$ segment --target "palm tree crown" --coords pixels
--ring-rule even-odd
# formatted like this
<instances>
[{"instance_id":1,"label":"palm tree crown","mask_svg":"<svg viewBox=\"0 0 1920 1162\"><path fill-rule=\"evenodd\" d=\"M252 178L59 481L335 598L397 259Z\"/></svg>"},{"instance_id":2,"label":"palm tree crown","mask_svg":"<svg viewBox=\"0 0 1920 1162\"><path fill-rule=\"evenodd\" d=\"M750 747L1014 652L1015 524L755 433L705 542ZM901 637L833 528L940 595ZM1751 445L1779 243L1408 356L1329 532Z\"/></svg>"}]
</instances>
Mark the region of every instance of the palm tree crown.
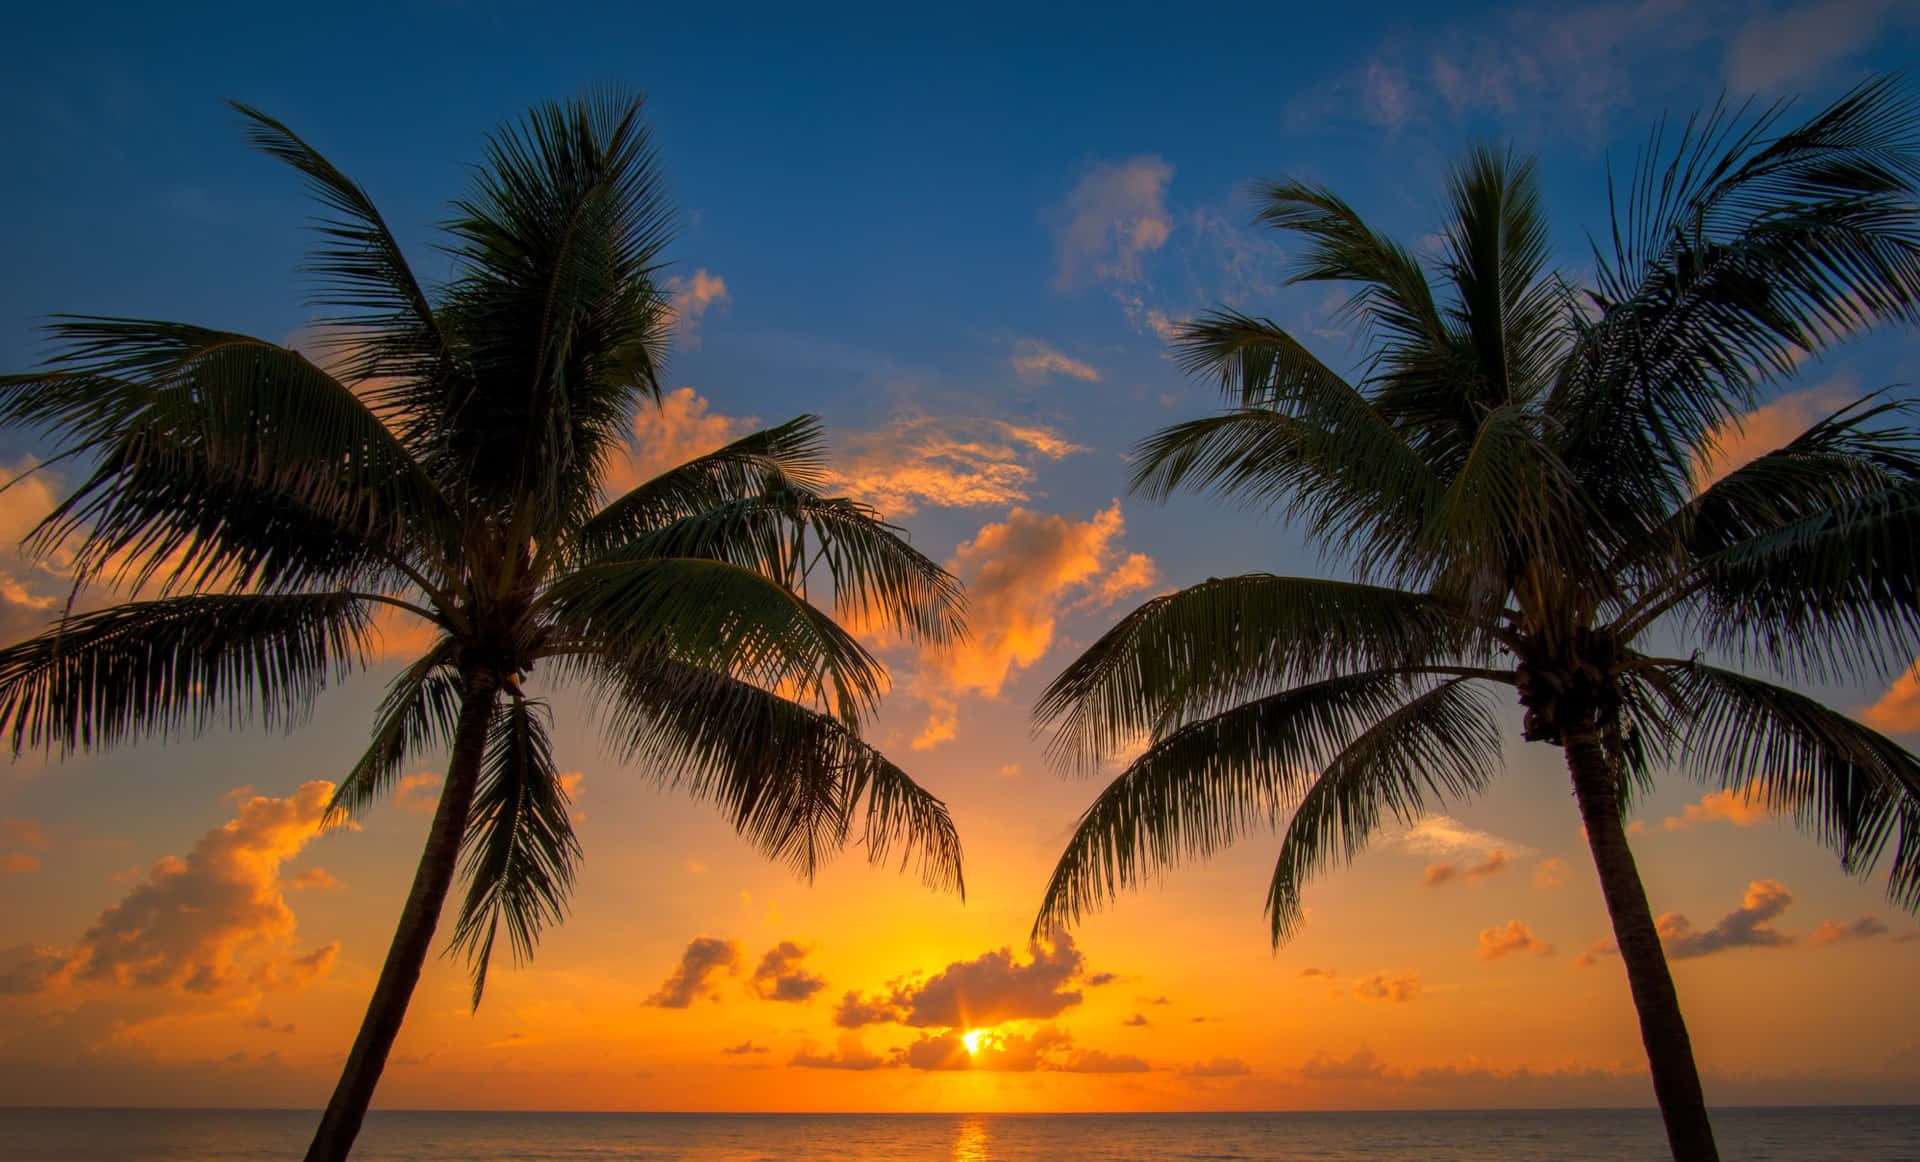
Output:
<instances>
[{"instance_id":1,"label":"palm tree crown","mask_svg":"<svg viewBox=\"0 0 1920 1162\"><path fill-rule=\"evenodd\" d=\"M1251 575L1208 581L1147 603L1126 617L1060 674L1036 707L1062 766L1087 771L1144 737L1149 743L1084 813L1050 881L1037 927L1071 922L1157 870L1265 827L1282 831L1266 907L1276 945L1299 928L1303 883L1331 861L1353 858L1380 827L1489 790L1501 762L1494 686L1512 687L1525 711L1524 737L1563 747L1633 990L1676 1157L1715 1156L1683 1023L1621 823L1631 799L1668 769L1720 787L1744 786L1815 834L1862 876L1886 860L1890 898L1920 908L1920 759L1806 694L1761 678L1824 679L1911 660L1920 641L1920 454L1904 405L1872 397L1838 410L1782 447L1697 488L1701 454L1802 357L1879 322L1920 322L1920 118L1888 80L1862 85L1799 127L1780 133L1781 107L1752 119L1720 113L1691 122L1670 150L1656 134L1587 288L1555 273L1532 163L1485 147L1471 151L1449 177L1439 258L1431 265L1371 228L1333 192L1301 181L1258 186L1259 219L1299 240L1292 280L1348 283L1347 311L1372 340L1359 377L1349 381L1272 322L1221 309L1185 326L1177 345L1188 369L1220 380L1227 409L1153 434L1138 447L1133 486L1153 498L1189 487L1283 514L1358 575L1354 581Z\"/></svg>"},{"instance_id":2,"label":"palm tree crown","mask_svg":"<svg viewBox=\"0 0 1920 1162\"><path fill-rule=\"evenodd\" d=\"M0 423L44 431L89 475L30 538L37 549L70 551L80 585L116 571L152 597L65 618L42 635L0 651L0 724L15 746L72 751L256 716L271 726L296 722L328 683L374 662L373 615L395 609L431 625L435 642L392 681L365 754L340 782L330 810L338 818L366 809L421 754L445 747L451 766L417 879L365 1026L310 1157L345 1157L413 987L458 861L467 885L452 942L468 954L477 1006L501 930L518 958L562 915L581 853L552 756L547 706L529 686L536 677L585 691L615 749L651 776L718 805L750 842L804 874L853 839L876 861L900 858L934 887L961 888L960 847L944 806L859 736L886 674L831 610L937 645L964 632L958 584L864 506L824 494L823 432L812 416L754 433L603 502L603 480L627 446L636 409L657 400L673 305L661 265L673 218L635 97L610 94L540 106L496 135L446 228L454 273L442 287L422 286L366 193L277 120L240 105L253 144L299 170L326 211L314 260L331 348L324 367L283 346L186 323L67 317L52 327L62 351L44 370L0 380Z\"/></svg>"}]
</instances>

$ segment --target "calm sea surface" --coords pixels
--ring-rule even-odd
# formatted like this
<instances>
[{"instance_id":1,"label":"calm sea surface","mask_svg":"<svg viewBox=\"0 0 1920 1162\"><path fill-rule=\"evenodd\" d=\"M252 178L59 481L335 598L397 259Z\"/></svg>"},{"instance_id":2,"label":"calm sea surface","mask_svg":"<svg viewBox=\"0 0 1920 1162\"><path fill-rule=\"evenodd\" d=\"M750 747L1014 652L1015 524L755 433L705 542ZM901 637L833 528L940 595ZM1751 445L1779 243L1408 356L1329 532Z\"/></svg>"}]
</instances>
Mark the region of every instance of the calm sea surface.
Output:
<instances>
[{"instance_id":1,"label":"calm sea surface","mask_svg":"<svg viewBox=\"0 0 1920 1162\"><path fill-rule=\"evenodd\" d=\"M1665 1144L1653 1111L1588 1111L1110 1115L700 1115L375 1112L369 1118L354 1155L358 1162L548 1162L687 1159L702 1162L939 1160L943 1162L1048 1162L1146 1159L1473 1162L1637 1162L1662 1158ZM315 1115L281 1111L0 1109L0 1158L10 1162L220 1162L224 1160L300 1157ZM1731 1109L1714 1114L1723 1156L1729 1162L1920 1162L1920 1106L1885 1108Z\"/></svg>"}]
</instances>

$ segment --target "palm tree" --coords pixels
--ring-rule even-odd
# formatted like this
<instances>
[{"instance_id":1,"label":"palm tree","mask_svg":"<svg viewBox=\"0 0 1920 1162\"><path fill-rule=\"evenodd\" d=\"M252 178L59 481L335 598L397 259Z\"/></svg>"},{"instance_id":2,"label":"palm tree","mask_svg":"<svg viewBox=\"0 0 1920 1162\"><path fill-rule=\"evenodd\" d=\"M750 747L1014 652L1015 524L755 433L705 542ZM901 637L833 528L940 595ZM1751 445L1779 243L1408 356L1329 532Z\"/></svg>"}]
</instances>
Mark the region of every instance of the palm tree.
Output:
<instances>
[{"instance_id":1,"label":"palm tree","mask_svg":"<svg viewBox=\"0 0 1920 1162\"><path fill-rule=\"evenodd\" d=\"M43 370L0 381L0 423L46 432L91 473L30 537L31 547L71 551L78 585L115 571L151 598L74 615L0 653L0 724L15 746L71 752L255 717L270 726L296 723L326 685L372 663L373 614L396 610L430 624L438 640L391 682L365 754L340 782L330 808L336 818L366 809L421 753L448 748L447 774L420 864L366 1015L307 1158L347 1156L416 985L457 868L467 887L451 944L468 955L477 1007L501 929L516 959L530 955L543 926L561 920L580 854L552 757L548 708L528 687L533 674L585 690L615 749L660 782L716 804L753 845L805 875L853 838L875 862L897 858L935 887L961 889L960 846L944 806L858 735L886 682L883 667L807 591L825 587L831 608L924 642L948 643L964 631L958 584L864 506L825 495L822 430L811 416L752 434L603 503L602 484L642 403L656 400L672 308L660 257L673 221L636 98L612 93L539 107L498 133L447 226L453 275L431 291L416 279L367 194L279 121L240 105L253 144L300 171L327 212L314 260L334 345L331 371L280 345L187 323L68 317L52 326L61 351Z\"/></svg>"},{"instance_id":2,"label":"palm tree","mask_svg":"<svg viewBox=\"0 0 1920 1162\"><path fill-rule=\"evenodd\" d=\"M1251 574L1206 582L1148 602L1124 618L1054 680L1035 708L1058 765L1087 772L1143 738L1148 744L1087 808L1053 872L1035 930L1069 923L1155 872L1265 826L1283 831L1266 905L1275 947L1299 929L1303 882L1329 862L1354 859L1381 825L1487 792L1501 762L1494 687L1517 691L1525 739L1561 747L1633 998L1674 1158L1717 1157L1686 1028L1622 822L1632 799L1669 770L1719 787L1747 786L1835 849L1847 871L1866 876L1892 843L1889 895L1901 907L1920 908L1920 759L1809 696L1734 668L1745 665L1784 679L1827 679L1913 652L1920 636L1920 452L1897 404L1863 399L1704 488L1693 485L1697 457L1799 359L1879 321L1920 319L1920 118L1887 80L1862 85L1796 129L1776 133L1783 110L1692 119L1670 152L1653 136L1591 286L1578 289L1553 272L1533 163L1481 147L1451 173L1438 259L1430 267L1324 188L1295 180L1258 186L1259 219L1298 240L1292 280L1350 283L1348 309L1372 347L1353 381L1333 371L1273 322L1219 309L1184 327L1177 346L1189 370L1219 377L1228 407L1220 414L1168 427L1139 444L1132 486L1156 499L1188 486L1286 516L1329 556L1352 562L1354 581Z\"/></svg>"}]
</instances>

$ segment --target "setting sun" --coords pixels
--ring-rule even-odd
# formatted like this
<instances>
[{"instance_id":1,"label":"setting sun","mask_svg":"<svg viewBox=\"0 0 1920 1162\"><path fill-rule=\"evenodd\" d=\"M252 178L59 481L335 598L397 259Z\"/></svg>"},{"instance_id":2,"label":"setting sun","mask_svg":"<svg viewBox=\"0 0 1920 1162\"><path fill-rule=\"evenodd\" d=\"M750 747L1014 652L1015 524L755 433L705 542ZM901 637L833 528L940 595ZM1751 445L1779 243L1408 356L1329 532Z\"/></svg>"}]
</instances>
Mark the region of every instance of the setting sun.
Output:
<instances>
[{"instance_id":1,"label":"setting sun","mask_svg":"<svg viewBox=\"0 0 1920 1162\"><path fill-rule=\"evenodd\" d=\"M968 1053L973 1054L978 1052L980 1042L984 1034L983 1030L971 1030L963 1035L962 1041Z\"/></svg>"}]
</instances>

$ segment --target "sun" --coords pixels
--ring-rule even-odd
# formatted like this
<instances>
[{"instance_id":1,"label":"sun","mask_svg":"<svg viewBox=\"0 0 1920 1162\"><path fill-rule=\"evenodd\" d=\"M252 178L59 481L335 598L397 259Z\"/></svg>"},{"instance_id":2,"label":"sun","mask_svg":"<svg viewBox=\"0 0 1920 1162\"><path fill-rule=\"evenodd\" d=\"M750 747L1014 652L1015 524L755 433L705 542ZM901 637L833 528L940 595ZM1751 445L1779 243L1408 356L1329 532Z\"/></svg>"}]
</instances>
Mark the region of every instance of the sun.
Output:
<instances>
[{"instance_id":1,"label":"sun","mask_svg":"<svg viewBox=\"0 0 1920 1162\"><path fill-rule=\"evenodd\" d=\"M969 1055L977 1053L984 1031L976 1029L966 1032L961 1039Z\"/></svg>"}]
</instances>

